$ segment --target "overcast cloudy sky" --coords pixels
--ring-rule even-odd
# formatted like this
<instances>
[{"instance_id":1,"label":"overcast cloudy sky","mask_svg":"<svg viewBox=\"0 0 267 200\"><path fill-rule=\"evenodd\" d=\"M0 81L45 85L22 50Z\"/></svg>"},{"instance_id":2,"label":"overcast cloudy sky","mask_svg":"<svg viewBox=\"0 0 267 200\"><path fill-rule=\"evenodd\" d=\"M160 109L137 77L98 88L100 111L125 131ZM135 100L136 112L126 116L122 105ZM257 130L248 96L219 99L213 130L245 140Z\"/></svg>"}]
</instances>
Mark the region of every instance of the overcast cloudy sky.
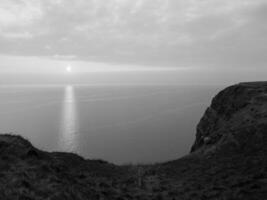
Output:
<instances>
[{"instance_id":1,"label":"overcast cloudy sky","mask_svg":"<svg viewBox=\"0 0 267 200\"><path fill-rule=\"evenodd\" d=\"M244 75L244 79L256 79L257 75L262 76L262 72L267 73L266 67L267 55L267 0L0 0L0 72L16 72L20 71L29 72L58 72L70 64L79 71L116 70L175 70L182 71L189 70L193 73L199 71L209 73L231 70L236 74ZM253 77L248 76L247 72L253 73Z\"/></svg>"}]
</instances>

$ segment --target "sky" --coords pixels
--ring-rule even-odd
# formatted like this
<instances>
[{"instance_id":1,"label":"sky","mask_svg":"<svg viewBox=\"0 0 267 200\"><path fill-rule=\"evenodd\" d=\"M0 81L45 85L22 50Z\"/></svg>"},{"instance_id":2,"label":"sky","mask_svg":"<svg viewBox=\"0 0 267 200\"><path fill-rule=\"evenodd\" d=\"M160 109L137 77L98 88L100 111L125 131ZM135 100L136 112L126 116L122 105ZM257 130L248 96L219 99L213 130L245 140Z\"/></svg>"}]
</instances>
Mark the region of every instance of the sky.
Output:
<instances>
[{"instance_id":1,"label":"sky","mask_svg":"<svg viewBox=\"0 0 267 200\"><path fill-rule=\"evenodd\" d=\"M181 83L191 82L200 83L229 83L243 81L264 80L267 73L267 0L0 0L0 74L3 82L11 79L15 81L14 75L22 74L32 77L54 75L71 76L66 74L66 68L72 67L72 80L75 75L96 74L100 77L99 73L112 73L107 77L116 80L115 73L120 73L126 83L131 78L137 82L145 82L151 78L152 82Z\"/></svg>"}]
</instances>

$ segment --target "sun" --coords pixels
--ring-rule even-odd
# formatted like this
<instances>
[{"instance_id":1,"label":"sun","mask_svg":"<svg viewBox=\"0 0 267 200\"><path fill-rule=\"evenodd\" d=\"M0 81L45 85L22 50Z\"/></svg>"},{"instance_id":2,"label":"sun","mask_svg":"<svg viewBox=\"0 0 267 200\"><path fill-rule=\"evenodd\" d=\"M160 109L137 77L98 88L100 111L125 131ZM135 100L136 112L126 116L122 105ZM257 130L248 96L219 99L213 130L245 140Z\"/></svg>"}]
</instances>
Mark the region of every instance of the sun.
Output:
<instances>
[{"instance_id":1,"label":"sun","mask_svg":"<svg viewBox=\"0 0 267 200\"><path fill-rule=\"evenodd\" d=\"M66 68L66 72L71 73L72 71L72 67L71 66L67 66Z\"/></svg>"}]
</instances>

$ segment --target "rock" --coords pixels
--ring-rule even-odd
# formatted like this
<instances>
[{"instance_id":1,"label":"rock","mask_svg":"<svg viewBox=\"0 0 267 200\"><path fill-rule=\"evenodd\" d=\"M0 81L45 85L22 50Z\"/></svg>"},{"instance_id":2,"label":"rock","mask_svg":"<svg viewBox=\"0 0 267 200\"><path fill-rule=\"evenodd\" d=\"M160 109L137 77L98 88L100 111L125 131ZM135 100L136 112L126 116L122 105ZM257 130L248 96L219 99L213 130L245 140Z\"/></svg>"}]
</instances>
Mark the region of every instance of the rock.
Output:
<instances>
[{"instance_id":1,"label":"rock","mask_svg":"<svg viewBox=\"0 0 267 200\"><path fill-rule=\"evenodd\" d=\"M253 140L260 139L266 135L264 130L259 129L267 127L267 84L264 82L255 83L241 83L227 88L218 94L212 101L211 105L207 110L197 126L197 131L196 140L190 152L194 152L200 150L206 150L210 148L218 147L227 143L235 143L237 146L248 145L242 137L247 137L246 132L250 131L254 133ZM250 141L251 145L259 144L258 142L254 143ZM207 144L214 144L211 146L207 146ZM260 145L265 145L261 143Z\"/></svg>"}]
</instances>

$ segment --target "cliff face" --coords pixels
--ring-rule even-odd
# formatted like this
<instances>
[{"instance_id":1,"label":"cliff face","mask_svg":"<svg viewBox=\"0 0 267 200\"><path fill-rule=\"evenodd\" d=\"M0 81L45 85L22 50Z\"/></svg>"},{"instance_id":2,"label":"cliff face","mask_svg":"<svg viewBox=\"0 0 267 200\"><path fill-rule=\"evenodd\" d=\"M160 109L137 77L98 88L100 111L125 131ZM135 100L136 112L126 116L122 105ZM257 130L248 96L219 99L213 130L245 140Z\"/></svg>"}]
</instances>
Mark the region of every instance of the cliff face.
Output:
<instances>
[{"instance_id":1,"label":"cliff face","mask_svg":"<svg viewBox=\"0 0 267 200\"><path fill-rule=\"evenodd\" d=\"M261 149L266 148L267 142L266 138L267 136L267 82L259 82L255 83L242 83L229 87L222 91L212 100L212 104L206 111L197 127L197 131L196 140L190 152L195 152L200 151L204 152L217 150L228 144L238 149L251 150L256 150L255 148Z\"/></svg>"},{"instance_id":2,"label":"cliff face","mask_svg":"<svg viewBox=\"0 0 267 200\"><path fill-rule=\"evenodd\" d=\"M55 200L59 199L70 200L81 200L85 199L100 200L197 200L253 200L266 199L267 191L267 83L259 82L257 83L243 83L226 88L216 96L202 118L197 128L196 140L189 155L174 161L152 165L124 166L118 166L99 160L87 160L77 155L70 153L44 152L33 147L31 143L19 136L5 135L0 135L0 199L11 200L17 199L32 200Z\"/></svg>"}]
</instances>

